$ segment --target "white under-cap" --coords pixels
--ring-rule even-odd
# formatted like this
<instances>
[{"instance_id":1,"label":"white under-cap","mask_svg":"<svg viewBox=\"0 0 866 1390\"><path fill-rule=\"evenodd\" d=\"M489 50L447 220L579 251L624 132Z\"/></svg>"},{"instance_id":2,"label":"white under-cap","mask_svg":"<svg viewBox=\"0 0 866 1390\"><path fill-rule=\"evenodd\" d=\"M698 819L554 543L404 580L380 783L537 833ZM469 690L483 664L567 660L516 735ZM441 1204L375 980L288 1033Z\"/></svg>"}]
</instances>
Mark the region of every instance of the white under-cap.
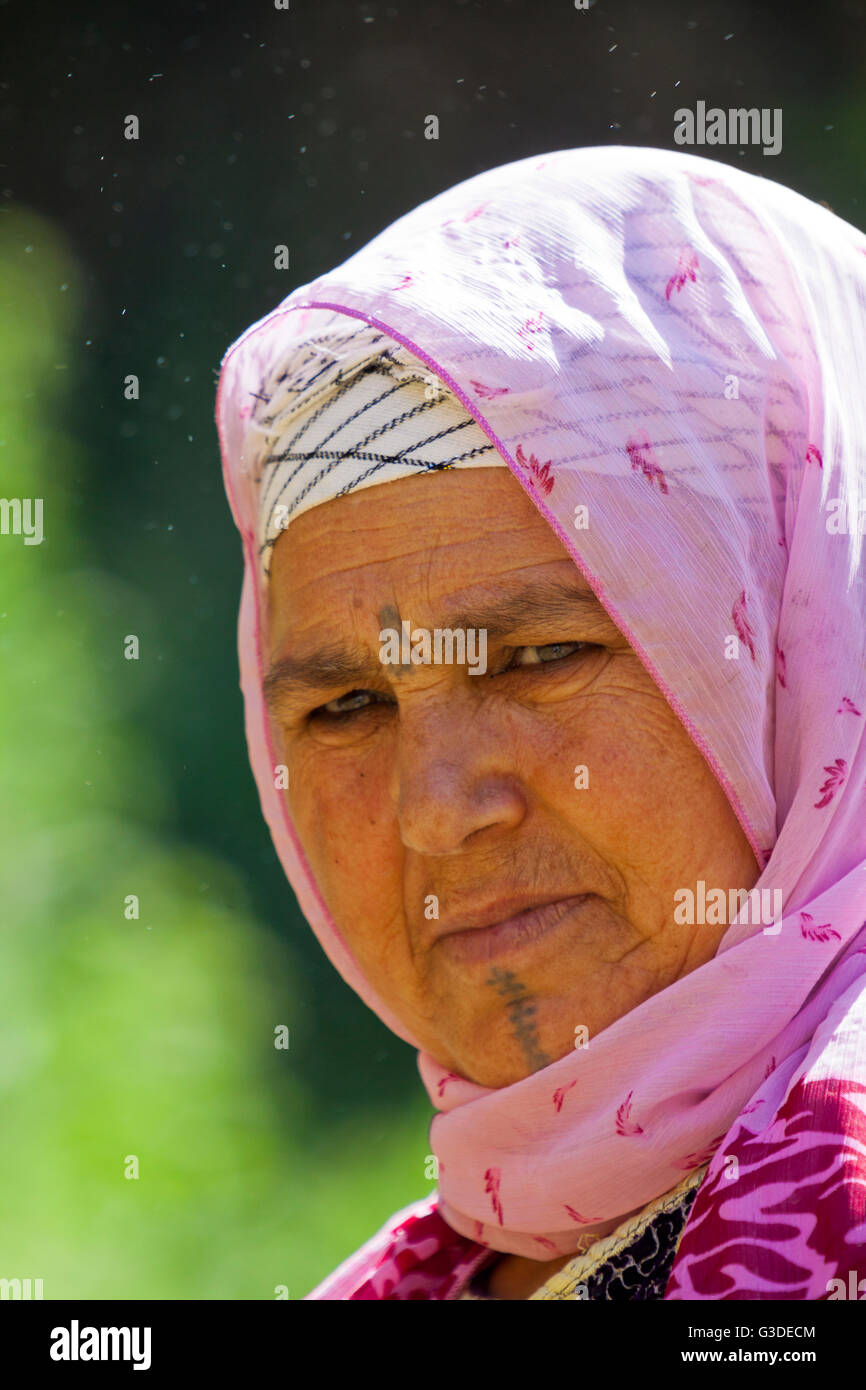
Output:
<instances>
[{"instance_id":1,"label":"white under-cap","mask_svg":"<svg viewBox=\"0 0 866 1390\"><path fill-rule=\"evenodd\" d=\"M464 467L507 466L497 449L453 393L406 348L371 325L342 317L339 323L300 345L289 362L279 363L261 384L249 427L262 437L255 451L254 475L259 487L257 542L262 577L267 582L275 540L292 521L308 509L348 493L422 472Z\"/></svg>"}]
</instances>

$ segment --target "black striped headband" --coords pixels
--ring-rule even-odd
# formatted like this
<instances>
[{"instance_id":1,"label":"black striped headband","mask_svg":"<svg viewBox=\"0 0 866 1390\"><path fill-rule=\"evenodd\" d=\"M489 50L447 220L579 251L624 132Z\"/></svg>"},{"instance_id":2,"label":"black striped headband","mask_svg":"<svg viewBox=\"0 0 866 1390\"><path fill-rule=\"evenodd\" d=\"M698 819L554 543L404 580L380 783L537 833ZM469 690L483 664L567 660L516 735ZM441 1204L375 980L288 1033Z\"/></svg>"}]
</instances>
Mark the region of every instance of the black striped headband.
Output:
<instances>
[{"instance_id":1,"label":"black striped headband","mask_svg":"<svg viewBox=\"0 0 866 1390\"><path fill-rule=\"evenodd\" d=\"M255 451L254 475L259 491L257 541L261 576L268 580L274 544L293 519L312 507L357 490L423 472L458 467L507 466L498 451L458 399L425 365L392 339L366 323L329 330L298 348L289 364L280 364L261 385L249 427L262 437Z\"/></svg>"}]
</instances>

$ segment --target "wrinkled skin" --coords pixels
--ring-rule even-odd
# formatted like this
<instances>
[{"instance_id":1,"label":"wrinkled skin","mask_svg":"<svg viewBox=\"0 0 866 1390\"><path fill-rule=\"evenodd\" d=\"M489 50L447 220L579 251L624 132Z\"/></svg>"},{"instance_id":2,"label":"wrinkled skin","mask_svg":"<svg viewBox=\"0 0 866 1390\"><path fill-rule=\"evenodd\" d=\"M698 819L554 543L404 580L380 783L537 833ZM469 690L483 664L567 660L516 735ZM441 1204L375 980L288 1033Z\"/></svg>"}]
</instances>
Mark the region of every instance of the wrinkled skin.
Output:
<instances>
[{"instance_id":1,"label":"wrinkled skin","mask_svg":"<svg viewBox=\"0 0 866 1390\"><path fill-rule=\"evenodd\" d=\"M727 926L674 923L675 891L703 880L714 888L751 888L760 874L745 834L710 769L620 631L599 604L562 545L507 468L415 475L330 501L297 517L276 543L269 591L270 661L303 656L324 642L356 646L370 659L369 673L308 688L280 682L270 695L275 743L289 769L290 813L327 906L367 978L423 1047L447 1068L486 1087L504 1087L568 1053L582 1024L592 1038L639 1004L712 958ZM449 628L455 611L470 609L480 628L491 605L551 578L573 585L576 602L551 605L487 643L486 674L471 675L467 664L386 665L379 658L383 627ZM463 913L524 890L542 900L592 894L542 936L490 961L455 961L432 936ZM497 1268L498 1296L522 1297L559 1265L507 1257ZM577 766L588 768L589 787L574 787ZM525 1005L520 1018L509 1005L518 995ZM438 919L429 916L430 894L438 901Z\"/></svg>"}]
</instances>

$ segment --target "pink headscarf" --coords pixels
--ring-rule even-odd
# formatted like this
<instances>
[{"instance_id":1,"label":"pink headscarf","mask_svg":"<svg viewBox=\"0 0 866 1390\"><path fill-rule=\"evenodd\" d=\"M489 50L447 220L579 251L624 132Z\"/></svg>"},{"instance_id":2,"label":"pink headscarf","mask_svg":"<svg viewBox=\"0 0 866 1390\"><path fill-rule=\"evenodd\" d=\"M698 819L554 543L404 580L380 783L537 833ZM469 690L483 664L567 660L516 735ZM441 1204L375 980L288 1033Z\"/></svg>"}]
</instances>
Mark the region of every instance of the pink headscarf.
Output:
<instances>
[{"instance_id":1,"label":"pink headscarf","mask_svg":"<svg viewBox=\"0 0 866 1390\"><path fill-rule=\"evenodd\" d=\"M625 1214L657 1197L714 1154L679 1247L666 1298L827 1298L831 1279L866 1274L866 602L860 510L866 508L866 238L833 214L776 183L682 152L608 147L561 151L496 168L444 192L398 220L336 270L296 290L238 340L224 358L216 409L227 491L245 550L239 645L250 759L276 849L307 920L341 976L400 1038L419 1045L368 985L318 892L275 779L261 684L264 607L255 557L256 504L247 427L252 400L267 370L335 314L364 319L404 345L455 393L490 438L657 683L720 782L763 870L756 888L783 892L781 931L735 920L711 961L654 996L562 1059L505 1088L487 1089L451 1073L422 1050L418 1070L437 1110L429 1140L439 1162L439 1192L397 1215L310 1296L316 1298L453 1298L457 1279L487 1248L548 1260L576 1249L582 1227ZM589 527L576 530L579 507L588 507Z\"/></svg>"}]
</instances>

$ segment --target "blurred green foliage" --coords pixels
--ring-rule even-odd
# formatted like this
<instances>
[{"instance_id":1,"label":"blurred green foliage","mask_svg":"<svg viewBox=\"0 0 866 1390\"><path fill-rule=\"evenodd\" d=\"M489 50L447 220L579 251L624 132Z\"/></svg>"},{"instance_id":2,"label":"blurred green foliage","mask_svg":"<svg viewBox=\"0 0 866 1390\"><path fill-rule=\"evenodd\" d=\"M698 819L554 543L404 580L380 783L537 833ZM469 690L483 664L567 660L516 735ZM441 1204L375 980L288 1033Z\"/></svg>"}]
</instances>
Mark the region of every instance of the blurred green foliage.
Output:
<instances>
[{"instance_id":1,"label":"blurred green foliage","mask_svg":"<svg viewBox=\"0 0 866 1390\"><path fill-rule=\"evenodd\" d=\"M0 332L0 448L4 496L43 498L45 536L41 545L25 545L23 536L0 535L0 783L2 943L0 957L0 1277L43 1279L45 1298L273 1298L278 1284L300 1298L396 1209L431 1189L423 1177L427 1110L421 1099L400 1119L365 1127L346 1121L316 1132L297 1046L297 994L304 989L288 947L260 925L235 869L171 834L172 774L137 723L141 705L160 697L157 614L147 590L126 585L99 568L80 533L72 496L87 459L64 431L64 413L77 378L69 345L78 328L82 297L79 268L55 230L35 215L14 210L0 221L0 282L7 288ZM132 632L141 640L140 660L123 659L124 638ZM289 1027L290 1049L274 1049L274 1028ZM124 912L130 894L139 897L138 918ZM131 1155L138 1159L138 1178L126 1177Z\"/></svg>"}]
</instances>

